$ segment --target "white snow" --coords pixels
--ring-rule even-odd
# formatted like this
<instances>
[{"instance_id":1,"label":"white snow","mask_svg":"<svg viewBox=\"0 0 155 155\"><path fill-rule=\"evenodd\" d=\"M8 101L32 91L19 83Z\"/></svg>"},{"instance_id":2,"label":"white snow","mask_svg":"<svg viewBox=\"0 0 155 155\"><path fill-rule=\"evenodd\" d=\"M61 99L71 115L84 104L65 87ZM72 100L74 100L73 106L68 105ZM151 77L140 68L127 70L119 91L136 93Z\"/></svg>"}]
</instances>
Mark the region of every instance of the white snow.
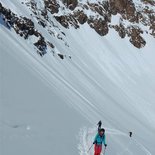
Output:
<instances>
[{"instance_id":1,"label":"white snow","mask_svg":"<svg viewBox=\"0 0 155 155\"><path fill-rule=\"evenodd\" d=\"M62 31L66 33L65 41L70 45L66 48L65 44L48 34L47 30L41 27L34 21L38 30L42 32L46 38L54 44L58 52L71 54L72 59L66 58L63 61L49 52L42 58L38 55L30 42L34 39L26 41L15 34L13 30L8 29L0 22L0 59L1 96L0 105L0 150L2 155L49 155L53 154L60 155L89 155L93 154L93 148L88 154L87 151L91 144L96 133L96 123L101 119L106 129L108 147L105 154L122 155L155 155L155 103L155 74L154 70L155 66L155 55L154 51L155 47L154 40L151 36L144 34L148 44L143 49L137 49L129 43L128 38L124 39L119 38L116 32L112 29L106 37L101 37L85 23L80 29L75 30L74 28L66 29L57 24ZM7 0L1 0L2 3L10 7L15 11L29 17L30 10L26 9L19 1L13 0L11 2ZM133 131L133 137L129 139L128 132ZM55 33L60 33L59 28L54 28Z\"/></svg>"}]
</instances>

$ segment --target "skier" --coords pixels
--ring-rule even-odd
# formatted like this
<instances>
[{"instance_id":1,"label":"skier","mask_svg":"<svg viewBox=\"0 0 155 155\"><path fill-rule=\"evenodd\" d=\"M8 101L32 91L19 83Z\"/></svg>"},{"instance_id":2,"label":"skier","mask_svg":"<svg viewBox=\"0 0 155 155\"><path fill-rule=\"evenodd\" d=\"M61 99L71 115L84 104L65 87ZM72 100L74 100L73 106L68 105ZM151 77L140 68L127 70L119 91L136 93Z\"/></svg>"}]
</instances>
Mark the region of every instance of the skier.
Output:
<instances>
[{"instance_id":1,"label":"skier","mask_svg":"<svg viewBox=\"0 0 155 155\"><path fill-rule=\"evenodd\" d=\"M133 133L131 131L130 133L129 131L129 135L131 138Z\"/></svg>"},{"instance_id":2,"label":"skier","mask_svg":"<svg viewBox=\"0 0 155 155\"><path fill-rule=\"evenodd\" d=\"M99 129L98 127L98 132L94 140L93 144L95 145L94 150L94 155L100 155L102 151L102 145L103 143L106 149L107 146L106 141L105 130L106 129L102 128L101 127L102 122L101 121L98 123Z\"/></svg>"}]
</instances>

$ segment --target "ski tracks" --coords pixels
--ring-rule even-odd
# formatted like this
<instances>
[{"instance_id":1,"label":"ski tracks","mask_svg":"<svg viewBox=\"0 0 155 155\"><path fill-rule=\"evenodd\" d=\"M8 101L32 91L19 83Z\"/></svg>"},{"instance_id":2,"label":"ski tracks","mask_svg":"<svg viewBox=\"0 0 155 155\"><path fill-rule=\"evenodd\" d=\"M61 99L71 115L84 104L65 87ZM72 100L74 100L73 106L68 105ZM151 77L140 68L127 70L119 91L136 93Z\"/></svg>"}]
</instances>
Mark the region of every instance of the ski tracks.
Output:
<instances>
[{"instance_id":1,"label":"ski tracks","mask_svg":"<svg viewBox=\"0 0 155 155\"><path fill-rule=\"evenodd\" d=\"M80 155L88 155L93 154L93 149L90 149L89 151L89 149L91 146L92 145L94 136L95 136L96 128L89 128L83 127L85 128L80 129L79 135L80 139L80 142L78 146L79 151Z\"/></svg>"},{"instance_id":2,"label":"ski tracks","mask_svg":"<svg viewBox=\"0 0 155 155\"><path fill-rule=\"evenodd\" d=\"M140 152L141 154L146 155L152 155L148 149L139 142L139 141L132 137L131 139L128 134L129 133L125 133L119 130L115 129L105 128L106 130L106 137L111 140L111 138L112 136L113 145L119 145L117 146L119 149L114 151L110 149L113 149L112 147L110 148L110 147L112 143L109 141L111 143L109 147L107 149L106 154L121 155L139 155ZM94 154L94 150L92 144L95 136L97 132L97 131L96 127L89 128L85 127L84 127L80 129L79 136L79 146L78 144L79 155L92 155ZM128 142L121 141L123 142L114 141L117 139L118 135L120 138L120 136ZM135 154L135 149L139 152L138 154ZM110 138L108 138L109 136ZM90 148L91 146L91 150Z\"/></svg>"}]
</instances>

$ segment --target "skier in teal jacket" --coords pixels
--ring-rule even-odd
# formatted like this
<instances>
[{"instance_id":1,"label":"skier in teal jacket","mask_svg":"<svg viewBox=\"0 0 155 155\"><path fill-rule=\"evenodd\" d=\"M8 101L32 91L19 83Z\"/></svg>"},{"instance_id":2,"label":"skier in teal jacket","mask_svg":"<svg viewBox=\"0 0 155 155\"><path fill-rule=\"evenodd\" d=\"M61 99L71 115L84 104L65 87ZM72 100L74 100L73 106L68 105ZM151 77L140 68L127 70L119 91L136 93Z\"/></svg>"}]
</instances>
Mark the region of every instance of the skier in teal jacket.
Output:
<instances>
[{"instance_id":1,"label":"skier in teal jacket","mask_svg":"<svg viewBox=\"0 0 155 155\"><path fill-rule=\"evenodd\" d=\"M95 144L94 153L94 155L100 155L102 150L102 145L103 143L106 148L107 146L106 142L105 129L102 128L101 130L100 128L96 136L95 137L93 144Z\"/></svg>"}]
</instances>

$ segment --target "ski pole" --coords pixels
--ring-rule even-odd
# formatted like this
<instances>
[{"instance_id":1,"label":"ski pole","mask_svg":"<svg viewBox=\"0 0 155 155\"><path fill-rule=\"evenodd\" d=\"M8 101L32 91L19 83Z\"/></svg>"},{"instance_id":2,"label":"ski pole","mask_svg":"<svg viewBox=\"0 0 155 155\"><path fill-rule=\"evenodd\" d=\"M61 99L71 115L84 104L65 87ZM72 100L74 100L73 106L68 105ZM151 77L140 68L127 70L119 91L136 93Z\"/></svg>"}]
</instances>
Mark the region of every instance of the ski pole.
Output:
<instances>
[{"instance_id":1,"label":"ski pole","mask_svg":"<svg viewBox=\"0 0 155 155\"><path fill-rule=\"evenodd\" d=\"M106 147L104 147L104 150L103 155L105 155L106 149Z\"/></svg>"},{"instance_id":2,"label":"ski pole","mask_svg":"<svg viewBox=\"0 0 155 155\"><path fill-rule=\"evenodd\" d=\"M87 152L89 152L93 146L93 143L88 150Z\"/></svg>"}]
</instances>

